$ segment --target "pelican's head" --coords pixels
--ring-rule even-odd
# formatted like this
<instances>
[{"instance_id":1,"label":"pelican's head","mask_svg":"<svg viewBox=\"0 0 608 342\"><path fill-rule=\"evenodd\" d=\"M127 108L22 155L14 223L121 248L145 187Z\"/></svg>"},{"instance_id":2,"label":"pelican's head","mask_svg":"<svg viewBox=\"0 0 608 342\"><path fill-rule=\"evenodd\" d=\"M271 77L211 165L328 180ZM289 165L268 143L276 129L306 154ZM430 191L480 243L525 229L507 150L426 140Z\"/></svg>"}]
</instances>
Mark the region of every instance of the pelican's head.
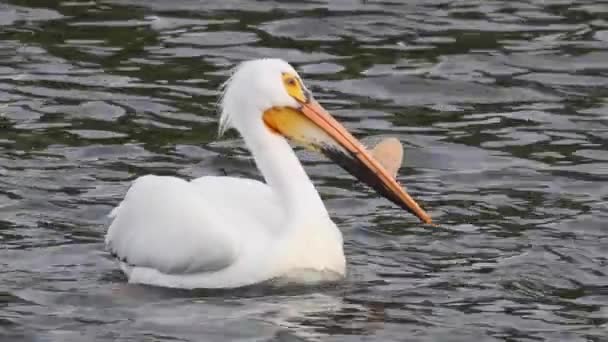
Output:
<instances>
[{"instance_id":1,"label":"pelican's head","mask_svg":"<svg viewBox=\"0 0 608 342\"><path fill-rule=\"evenodd\" d=\"M259 59L245 62L239 65L226 84L221 103L220 134L230 127L234 127L242 133L249 127L261 124L271 134L278 134L297 144L324 154L357 178L397 205L415 215L424 223L432 223L431 218L407 193L381 164L371 155L369 151L321 106L314 98L292 66L280 59ZM252 109L244 112L244 108Z\"/></svg>"}]
</instances>

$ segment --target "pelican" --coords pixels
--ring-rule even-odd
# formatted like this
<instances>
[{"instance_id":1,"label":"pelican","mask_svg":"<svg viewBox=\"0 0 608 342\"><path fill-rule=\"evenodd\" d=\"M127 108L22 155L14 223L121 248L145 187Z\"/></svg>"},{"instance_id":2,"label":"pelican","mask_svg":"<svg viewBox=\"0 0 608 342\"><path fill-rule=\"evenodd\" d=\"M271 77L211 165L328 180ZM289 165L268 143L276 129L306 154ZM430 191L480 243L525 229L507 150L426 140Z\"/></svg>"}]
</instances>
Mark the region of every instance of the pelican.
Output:
<instances>
[{"instance_id":1,"label":"pelican","mask_svg":"<svg viewBox=\"0 0 608 342\"><path fill-rule=\"evenodd\" d=\"M288 141L323 154L389 200L418 217L423 223L431 223L431 218L408 194L378 160L316 101L292 66L281 59L262 59L244 62L237 66L224 86L220 103L219 135L231 127L238 131L252 154L265 182L245 178L206 176L189 181L174 177L147 175L138 178L132 183L123 200L110 214L111 222L105 238L106 247L117 259L129 282L175 288L235 288L278 279L289 279L301 283L341 279L347 273L342 234L330 217L322 200L291 147Z\"/></svg>"}]
</instances>

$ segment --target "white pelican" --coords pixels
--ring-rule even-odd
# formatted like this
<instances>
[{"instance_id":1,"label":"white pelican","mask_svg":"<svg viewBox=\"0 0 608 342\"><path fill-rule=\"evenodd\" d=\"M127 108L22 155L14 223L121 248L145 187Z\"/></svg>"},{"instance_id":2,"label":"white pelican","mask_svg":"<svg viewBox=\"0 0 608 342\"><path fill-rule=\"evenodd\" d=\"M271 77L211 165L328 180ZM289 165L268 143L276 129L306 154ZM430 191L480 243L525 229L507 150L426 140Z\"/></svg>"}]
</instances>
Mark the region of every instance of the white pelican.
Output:
<instances>
[{"instance_id":1,"label":"white pelican","mask_svg":"<svg viewBox=\"0 0 608 342\"><path fill-rule=\"evenodd\" d=\"M331 219L319 195L286 139L325 155L391 201L414 214L424 223L431 223L431 219L372 155L339 123L315 101L292 66L280 59L262 59L241 63L226 83L221 101L220 135L228 128L235 128L243 138L266 182L241 178L208 176L188 181L174 177L147 175L135 180L121 203L109 214L112 219L105 240L108 249L120 262L120 266L130 282L177 288L234 288L274 279L294 278L301 282L341 279L346 271L342 234Z\"/></svg>"}]
</instances>

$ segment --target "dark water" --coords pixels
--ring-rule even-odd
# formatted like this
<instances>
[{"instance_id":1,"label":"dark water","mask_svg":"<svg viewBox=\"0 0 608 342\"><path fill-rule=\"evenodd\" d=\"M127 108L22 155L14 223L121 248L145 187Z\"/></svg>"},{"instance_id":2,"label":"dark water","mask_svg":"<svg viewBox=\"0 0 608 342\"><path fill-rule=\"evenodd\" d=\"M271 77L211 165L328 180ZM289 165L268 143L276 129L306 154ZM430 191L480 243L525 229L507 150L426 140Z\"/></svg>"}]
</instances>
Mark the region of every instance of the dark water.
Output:
<instances>
[{"instance_id":1,"label":"dark water","mask_svg":"<svg viewBox=\"0 0 608 342\"><path fill-rule=\"evenodd\" d=\"M2 341L530 341L608 341L608 3L600 1L530 0L526 1L271 1L219 0L13 1L0 3L0 335ZM443 226L437 229L421 228L417 222L317 155L300 154L345 236L349 278L340 284L315 288L226 292L172 291L128 285L103 247L107 213L121 200L131 180L148 172L191 178L208 174L259 177L254 163L236 134L216 140L216 90L237 61L269 56L284 58L296 66L318 99L362 139L398 136L406 145L406 162L399 178Z\"/></svg>"}]
</instances>

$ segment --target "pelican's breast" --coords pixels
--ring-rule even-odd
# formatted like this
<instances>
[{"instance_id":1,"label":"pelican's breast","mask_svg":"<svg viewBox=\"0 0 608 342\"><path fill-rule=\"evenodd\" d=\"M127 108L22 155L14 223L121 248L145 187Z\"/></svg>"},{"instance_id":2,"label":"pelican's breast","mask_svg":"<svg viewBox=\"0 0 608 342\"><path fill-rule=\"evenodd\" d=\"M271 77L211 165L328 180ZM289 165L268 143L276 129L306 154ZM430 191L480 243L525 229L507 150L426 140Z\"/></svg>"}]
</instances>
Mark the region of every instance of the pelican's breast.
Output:
<instances>
[{"instance_id":1,"label":"pelican's breast","mask_svg":"<svg viewBox=\"0 0 608 342\"><path fill-rule=\"evenodd\" d=\"M302 278L308 274L316 272L332 273L340 276L344 276L346 269L346 262L343 250L343 239L342 234L333 221L328 216L318 220L310 221L304 226L289 230L290 233L286 235L284 241L280 244L281 268L283 270L283 276L288 277Z\"/></svg>"}]
</instances>

